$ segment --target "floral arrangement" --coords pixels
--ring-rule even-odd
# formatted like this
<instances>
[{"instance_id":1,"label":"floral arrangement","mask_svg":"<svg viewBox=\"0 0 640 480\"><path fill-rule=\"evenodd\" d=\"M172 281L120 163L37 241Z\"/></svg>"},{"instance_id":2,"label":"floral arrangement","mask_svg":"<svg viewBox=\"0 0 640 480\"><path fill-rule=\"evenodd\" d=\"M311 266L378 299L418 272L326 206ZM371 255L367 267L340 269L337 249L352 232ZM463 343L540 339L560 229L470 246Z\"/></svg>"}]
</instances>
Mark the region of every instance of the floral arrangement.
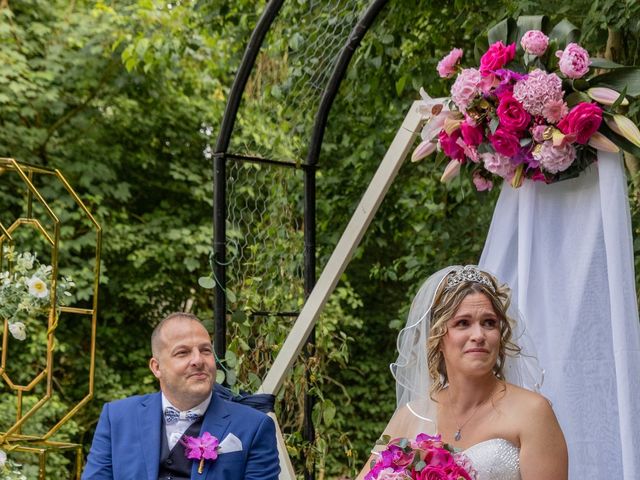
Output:
<instances>
[{"instance_id":1,"label":"floral arrangement","mask_svg":"<svg viewBox=\"0 0 640 480\"><path fill-rule=\"evenodd\" d=\"M640 155L640 131L624 113L629 104L628 97L640 96L640 69L590 57L589 53L576 42L577 29L564 20L547 35L542 30L546 17L521 17L517 25L513 19L505 20L489 31L490 46L484 51L477 48L480 64L474 68L461 68L462 50L456 47L437 64L437 71L442 78L455 78L450 97L442 101L432 99L422 90L423 102L420 109L428 120L422 131L422 141L412 154L412 161L418 161L438 150L450 159L442 177L444 183L455 177L463 165L470 167L473 181L478 191L491 189L495 179L503 178L517 189L525 178L550 183L576 176L597 158L596 149L615 153L623 149L635 155ZM595 75L595 69L611 69L607 73Z\"/></svg>"},{"instance_id":2,"label":"floral arrangement","mask_svg":"<svg viewBox=\"0 0 640 480\"><path fill-rule=\"evenodd\" d=\"M387 446L380 454L379 458L372 463L370 472L365 476L365 480L476 480L477 474L469 460L461 453L455 453L451 447L441 441L440 435L432 436L425 434L419 434L413 442L406 438L401 438L390 440L388 436L383 437L382 443Z\"/></svg>"},{"instance_id":3,"label":"floral arrangement","mask_svg":"<svg viewBox=\"0 0 640 480\"><path fill-rule=\"evenodd\" d=\"M218 452L220 443L216 436L212 436L209 432L205 432L199 437L185 436L185 439L181 441L185 447L185 454L188 459L199 460L198 473L202 475L205 460L215 461L218 456Z\"/></svg>"},{"instance_id":4,"label":"floral arrangement","mask_svg":"<svg viewBox=\"0 0 640 480\"><path fill-rule=\"evenodd\" d=\"M36 255L29 252L16 253L13 247L5 247L3 249L3 257L6 261L8 268L0 271L0 318L8 320L10 334L18 340L24 340L26 336L26 327L25 322L34 317L47 311L51 305L50 280L53 270L51 265L44 265L39 262ZM70 290L76 285L69 277L60 277L56 287L56 302L58 307L64 304L64 298L71 296Z\"/></svg>"},{"instance_id":5,"label":"floral arrangement","mask_svg":"<svg viewBox=\"0 0 640 480\"><path fill-rule=\"evenodd\" d=\"M22 473L21 468L23 466L8 458L6 452L0 449L0 479L5 480L27 480L27 477Z\"/></svg>"}]
</instances>

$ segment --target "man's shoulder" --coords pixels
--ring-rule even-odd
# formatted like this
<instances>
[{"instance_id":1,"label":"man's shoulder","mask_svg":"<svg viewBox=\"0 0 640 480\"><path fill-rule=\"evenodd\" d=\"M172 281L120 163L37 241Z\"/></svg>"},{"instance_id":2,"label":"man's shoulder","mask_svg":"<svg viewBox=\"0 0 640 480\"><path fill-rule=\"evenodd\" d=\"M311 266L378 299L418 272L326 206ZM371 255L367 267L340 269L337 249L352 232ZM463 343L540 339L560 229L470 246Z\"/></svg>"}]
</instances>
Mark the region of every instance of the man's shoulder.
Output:
<instances>
[{"instance_id":1,"label":"man's shoulder","mask_svg":"<svg viewBox=\"0 0 640 480\"><path fill-rule=\"evenodd\" d=\"M216 397L215 402L221 402L232 417L242 417L249 421L261 422L266 418L270 418L266 414L250 406L234 401Z\"/></svg>"},{"instance_id":2,"label":"man's shoulder","mask_svg":"<svg viewBox=\"0 0 640 480\"><path fill-rule=\"evenodd\" d=\"M105 408L109 409L110 413L121 412L129 412L138 405L144 405L150 402L150 401L159 400L161 395L158 391L154 393L141 395L136 395L108 402L105 404Z\"/></svg>"}]
</instances>

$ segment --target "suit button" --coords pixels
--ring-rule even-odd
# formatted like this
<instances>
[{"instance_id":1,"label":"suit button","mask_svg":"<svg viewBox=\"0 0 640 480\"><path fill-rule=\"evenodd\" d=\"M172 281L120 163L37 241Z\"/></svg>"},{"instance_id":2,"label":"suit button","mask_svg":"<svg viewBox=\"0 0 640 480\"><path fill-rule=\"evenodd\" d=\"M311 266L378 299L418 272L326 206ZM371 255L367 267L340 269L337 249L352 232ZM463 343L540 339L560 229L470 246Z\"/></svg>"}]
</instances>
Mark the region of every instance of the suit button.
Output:
<instances>
[{"instance_id":1,"label":"suit button","mask_svg":"<svg viewBox=\"0 0 640 480\"><path fill-rule=\"evenodd\" d=\"M166 464L168 465L172 465L173 464L173 460L169 458L169 459L166 460Z\"/></svg>"}]
</instances>

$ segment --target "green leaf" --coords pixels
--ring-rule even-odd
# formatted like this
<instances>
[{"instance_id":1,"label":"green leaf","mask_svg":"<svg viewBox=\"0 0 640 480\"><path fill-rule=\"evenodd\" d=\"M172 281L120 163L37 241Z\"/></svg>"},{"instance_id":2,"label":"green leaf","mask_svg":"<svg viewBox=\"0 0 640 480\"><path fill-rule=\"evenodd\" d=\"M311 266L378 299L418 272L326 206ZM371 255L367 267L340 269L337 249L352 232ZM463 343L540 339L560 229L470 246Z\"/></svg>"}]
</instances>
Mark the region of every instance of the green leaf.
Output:
<instances>
[{"instance_id":1,"label":"green leaf","mask_svg":"<svg viewBox=\"0 0 640 480\"><path fill-rule=\"evenodd\" d=\"M236 384L237 380L237 376L234 370L228 370L226 373L226 379L229 386L232 386Z\"/></svg>"},{"instance_id":2,"label":"green leaf","mask_svg":"<svg viewBox=\"0 0 640 480\"><path fill-rule=\"evenodd\" d=\"M322 413L323 421L328 427L332 424L336 414L336 407L334 403L330 400L325 400L323 403L323 408Z\"/></svg>"},{"instance_id":3,"label":"green leaf","mask_svg":"<svg viewBox=\"0 0 640 480\"><path fill-rule=\"evenodd\" d=\"M595 87L597 86L610 88L619 92L626 88L627 96L634 97L634 98L640 96L640 67L622 67L592 78L588 82L590 87Z\"/></svg>"},{"instance_id":4,"label":"green leaf","mask_svg":"<svg viewBox=\"0 0 640 480\"><path fill-rule=\"evenodd\" d=\"M564 19L556 25L549 34L549 38L552 39L557 40L558 44L558 49L564 50L565 47L570 43L576 43L579 41L580 31L576 26L567 19Z\"/></svg>"},{"instance_id":5,"label":"green leaf","mask_svg":"<svg viewBox=\"0 0 640 480\"><path fill-rule=\"evenodd\" d=\"M606 59L593 57L591 59L590 57L591 65L589 65L593 68L607 69L611 69L624 68L625 66Z\"/></svg>"},{"instance_id":6,"label":"green leaf","mask_svg":"<svg viewBox=\"0 0 640 480\"><path fill-rule=\"evenodd\" d=\"M232 351L231 350L227 350L225 354L225 362L227 367L231 368L235 368L237 364L237 358L236 354Z\"/></svg>"},{"instance_id":7,"label":"green leaf","mask_svg":"<svg viewBox=\"0 0 640 480\"><path fill-rule=\"evenodd\" d=\"M398 80L395 85L397 95L400 96L404 90L405 85L408 77L407 76L403 76L398 79Z\"/></svg>"},{"instance_id":8,"label":"green leaf","mask_svg":"<svg viewBox=\"0 0 640 480\"><path fill-rule=\"evenodd\" d=\"M571 108L580 103L585 102L590 102L591 100L587 94L583 92L573 92L568 95L565 99L569 108Z\"/></svg>"},{"instance_id":9,"label":"green leaf","mask_svg":"<svg viewBox=\"0 0 640 480\"><path fill-rule=\"evenodd\" d=\"M512 18L507 18L498 23L490 29L487 33L488 44L491 45L501 40L504 44L509 44L511 39L514 38L514 42L517 29L516 21Z\"/></svg>"},{"instance_id":10,"label":"green leaf","mask_svg":"<svg viewBox=\"0 0 640 480\"><path fill-rule=\"evenodd\" d=\"M211 289L215 288L216 284L215 280L211 277L209 276L198 277L198 284L203 288L207 289Z\"/></svg>"},{"instance_id":11,"label":"green leaf","mask_svg":"<svg viewBox=\"0 0 640 480\"><path fill-rule=\"evenodd\" d=\"M225 373L222 369L218 369L216 372L216 383L220 384L224 383L225 379L226 378Z\"/></svg>"},{"instance_id":12,"label":"green leaf","mask_svg":"<svg viewBox=\"0 0 640 480\"><path fill-rule=\"evenodd\" d=\"M235 293L231 290L227 288L226 293L227 298L229 302L234 303L238 302L237 301L237 299Z\"/></svg>"}]
</instances>

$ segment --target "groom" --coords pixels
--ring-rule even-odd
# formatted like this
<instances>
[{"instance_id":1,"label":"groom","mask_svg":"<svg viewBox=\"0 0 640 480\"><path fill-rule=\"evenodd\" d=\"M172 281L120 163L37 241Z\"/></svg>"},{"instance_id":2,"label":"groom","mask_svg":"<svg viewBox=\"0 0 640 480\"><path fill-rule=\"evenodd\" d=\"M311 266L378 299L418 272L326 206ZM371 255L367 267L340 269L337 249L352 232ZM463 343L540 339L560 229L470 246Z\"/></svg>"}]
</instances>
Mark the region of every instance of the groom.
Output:
<instances>
[{"instance_id":1,"label":"groom","mask_svg":"<svg viewBox=\"0 0 640 480\"><path fill-rule=\"evenodd\" d=\"M269 417L249 407L224 400L213 393L216 371L214 354L208 332L194 314L174 313L162 320L154 330L151 337L152 355L149 365L152 372L159 381L161 392L147 395L131 397L105 404L99 420L83 474L82 480L167 480L172 479L215 480L276 480L280 472L274 424ZM215 451L218 458L201 460L187 458L183 436L199 437L207 432L221 442Z\"/></svg>"}]
</instances>

